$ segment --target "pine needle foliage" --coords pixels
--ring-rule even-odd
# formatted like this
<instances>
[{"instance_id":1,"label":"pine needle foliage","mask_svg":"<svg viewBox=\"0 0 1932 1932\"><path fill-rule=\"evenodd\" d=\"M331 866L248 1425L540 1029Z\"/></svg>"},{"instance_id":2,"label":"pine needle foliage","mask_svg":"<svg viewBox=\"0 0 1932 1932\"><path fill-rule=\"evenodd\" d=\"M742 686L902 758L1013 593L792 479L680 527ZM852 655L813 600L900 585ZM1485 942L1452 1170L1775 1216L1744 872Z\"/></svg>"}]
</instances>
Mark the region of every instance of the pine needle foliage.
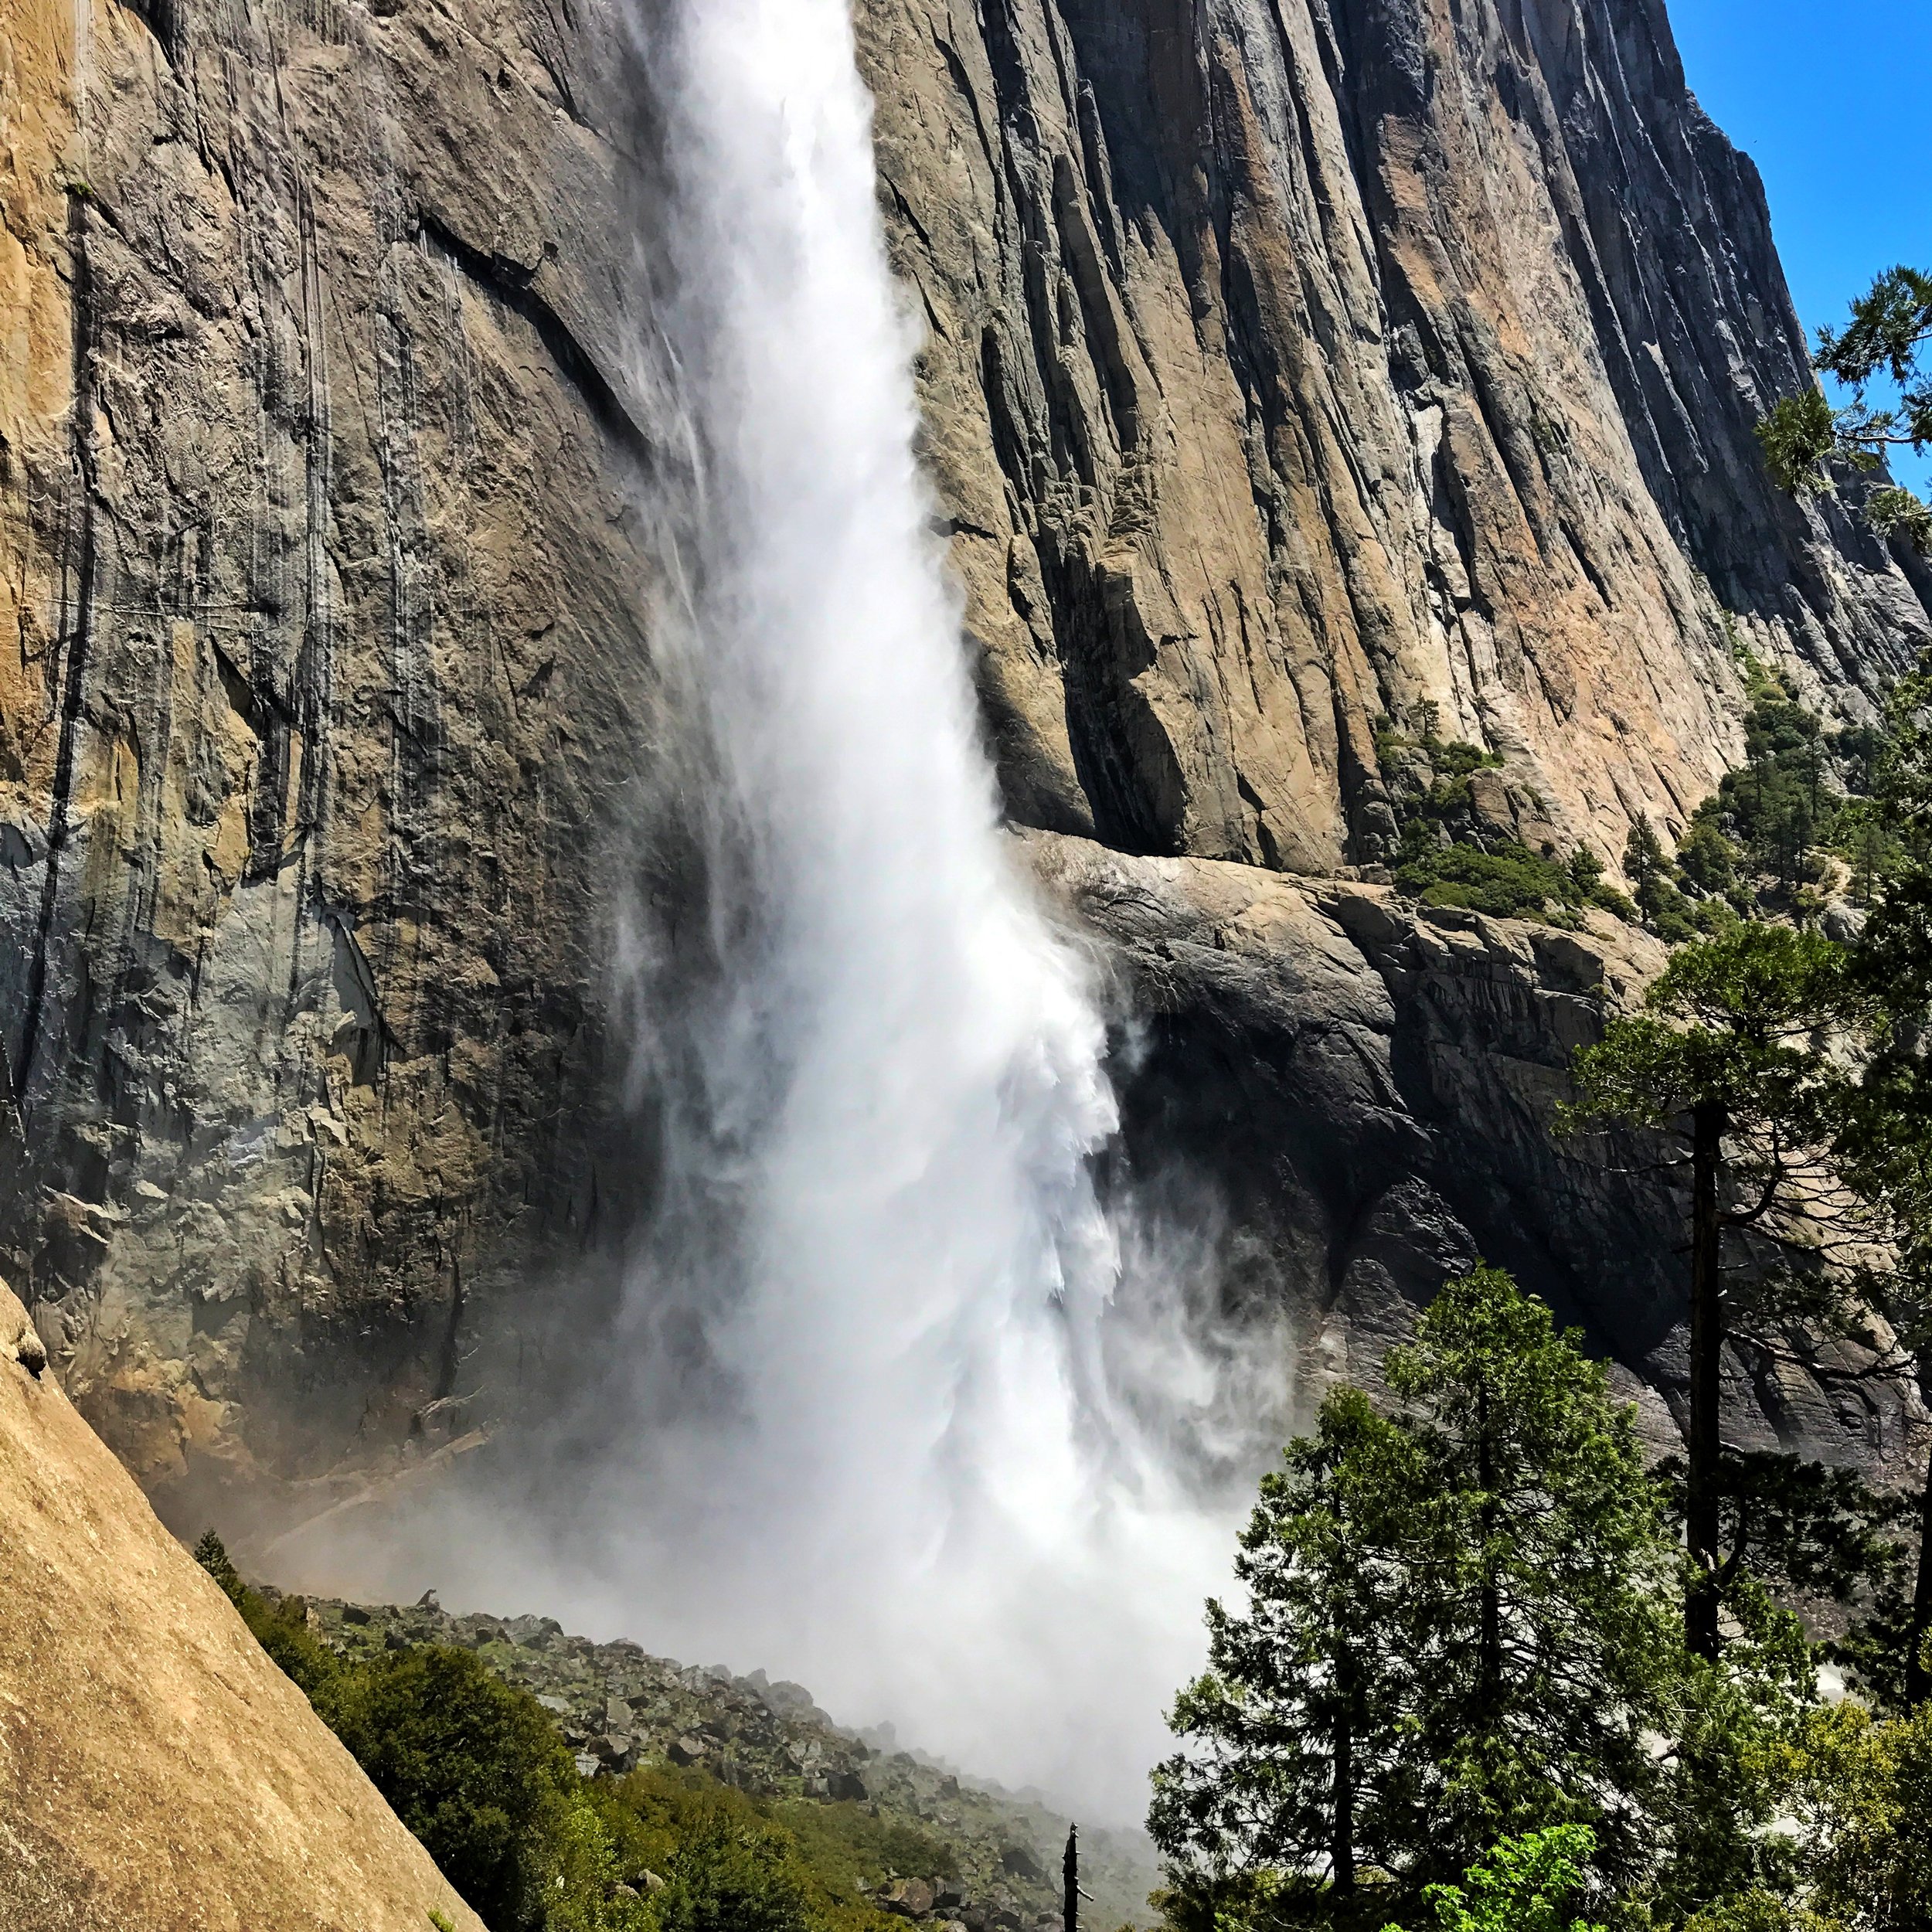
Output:
<instances>
[{"instance_id":1,"label":"pine needle foliage","mask_svg":"<svg viewBox=\"0 0 1932 1932\"><path fill-rule=\"evenodd\" d=\"M1420 1747L1423 1699L1413 1597L1424 1470L1412 1435L1378 1416L1362 1391L1343 1388L1325 1401L1313 1434L1288 1445L1283 1468L1264 1478L1257 1507L1240 1536L1234 1573L1248 1600L1244 1611L1209 1603L1209 1670L1180 1692L1169 1721L1185 1745L1155 1772L1149 1829L1168 1860L1170 1884L1197 1908L1262 1872L1295 1874L1274 1915L1294 1923L1297 1881L1309 1910L1412 1867L1431 1827L1425 1791L1430 1770Z\"/></svg>"},{"instance_id":2,"label":"pine needle foliage","mask_svg":"<svg viewBox=\"0 0 1932 1932\"><path fill-rule=\"evenodd\" d=\"M1814 362L1818 370L1851 386L1853 401L1835 410L1819 387L1780 400L1757 430L1768 470L1778 487L1799 496L1825 493L1835 488L1835 473L1869 474L1882 469L1888 449L1908 447L1920 454L1932 440L1932 376L1920 361L1932 338L1932 275L1901 265L1884 272L1852 306L1852 323L1842 332L1821 330ZM1932 552L1932 510L1910 491L1888 484L1867 493L1862 506L1867 521L1882 535L1898 536L1922 553ZM1877 407L1869 400L1871 384L1887 379L1900 392L1897 407Z\"/></svg>"},{"instance_id":3,"label":"pine needle foliage","mask_svg":"<svg viewBox=\"0 0 1932 1932\"><path fill-rule=\"evenodd\" d=\"M1185 1923L1206 1923L1230 1897L1274 1923L1334 1923L1413 1907L1426 1884L1451 1882L1502 1838L1564 1822L1590 1831L1601 1883L1634 1886L1654 1863L1674 1772L1651 1743L1677 1727L1682 1651L1669 1609L1679 1558L1626 1410L1609 1400L1601 1368L1502 1271L1482 1267L1447 1287L1385 1372L1399 1411L1382 1417L1360 1390L1338 1390L1264 1488L1236 1561L1247 1607L1209 1606L1209 1670L1182 1692L1170 1719L1183 1745L1158 1771L1150 1824Z\"/></svg>"},{"instance_id":4,"label":"pine needle foliage","mask_svg":"<svg viewBox=\"0 0 1932 1932\"><path fill-rule=\"evenodd\" d=\"M1433 1768L1434 1846L1426 1863L1458 1869L1500 1838L1558 1821L1588 1826L1595 1838L1598 1867L1613 1883L1634 1883L1650 1859L1663 1776L1649 1738L1672 1731L1677 1716L1679 1641L1667 1612L1680 1560L1634 1432L1634 1412L1611 1401L1603 1369L1503 1271L1484 1267L1449 1284L1422 1318L1413 1345L1393 1353L1384 1370L1391 1392L1408 1411L1423 1472L1424 1570L1416 1582L1428 1624L1421 1735Z\"/></svg>"},{"instance_id":5,"label":"pine needle foliage","mask_svg":"<svg viewBox=\"0 0 1932 1932\"><path fill-rule=\"evenodd\" d=\"M1835 1312L1831 1287L1815 1271L1727 1277L1724 1243L1751 1237L1792 1247L1809 1241L1803 1215L1826 1196L1832 1173L1827 1156L1849 1083L1833 1049L1836 1036L1856 1023L1866 1005L1845 947L1817 933L1750 920L1720 937L1681 948L1647 992L1641 1012L1611 1019L1599 1043L1580 1053L1572 1069L1578 1097L1565 1117L1570 1126L1607 1122L1677 1137L1688 1152L1692 1185L1688 1288L1692 1361L1685 1516L1692 1567L1685 1605L1689 1641L1702 1657L1716 1660L1726 1571L1722 1540L1721 1400L1723 1350L1747 1316L1761 1325ZM1744 1306L1745 1286L1755 1284L1762 1307Z\"/></svg>"}]
</instances>

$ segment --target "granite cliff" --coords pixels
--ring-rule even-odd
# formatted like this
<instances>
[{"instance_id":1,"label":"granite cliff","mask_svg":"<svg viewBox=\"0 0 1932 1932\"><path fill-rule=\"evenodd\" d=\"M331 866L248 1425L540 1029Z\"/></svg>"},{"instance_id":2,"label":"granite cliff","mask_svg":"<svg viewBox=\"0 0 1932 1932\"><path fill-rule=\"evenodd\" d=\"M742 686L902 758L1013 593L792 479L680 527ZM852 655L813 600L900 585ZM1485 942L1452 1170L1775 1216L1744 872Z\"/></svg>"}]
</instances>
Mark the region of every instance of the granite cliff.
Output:
<instances>
[{"instance_id":1,"label":"granite cliff","mask_svg":"<svg viewBox=\"0 0 1932 1932\"><path fill-rule=\"evenodd\" d=\"M1141 853L1187 854L1312 873L1377 855L1393 830L1372 739L1378 713L1408 723L1434 702L1444 731L1495 748L1529 835L1618 851L1633 814L1680 825L1734 750L1733 639L1794 664L1818 696L1855 707L1925 629L1922 603L1881 548L1842 519L1781 502L1767 485L1751 426L1807 369L1756 173L1687 96L1661 0L1231 0L1124 6L1081 0L891 1L864 9L868 69L882 104L879 154L903 274L925 303L932 457L951 515L1012 809L1025 821Z\"/></svg>"},{"instance_id":2,"label":"granite cliff","mask_svg":"<svg viewBox=\"0 0 1932 1932\"><path fill-rule=\"evenodd\" d=\"M26 1932L237 1932L268 1924L293 1932L418 1932L430 1923L480 1932L479 1924L301 1692L269 1659L223 1595L162 1527L134 1483L75 1412L51 1373L22 1305L0 1284L0 1923Z\"/></svg>"},{"instance_id":3,"label":"granite cliff","mask_svg":"<svg viewBox=\"0 0 1932 1932\"><path fill-rule=\"evenodd\" d=\"M515 1376L480 1394L479 1344L543 1340L543 1290L596 1273L649 1202L648 1134L607 995L611 881L677 724L650 630L655 571L639 492L675 430L675 400L651 375L651 77L614 16L549 0L149 0L136 7L14 0L0 73L0 270L8 341L0 381L1 1238L68 1387L164 1504L188 1512L205 1480L299 1481L471 1441ZM1737 748L1737 642L1790 666L1818 702L1855 714L1928 634L1922 578L1835 507L1785 503L1764 482L1750 426L1804 367L1757 176L1689 97L1656 0L866 0L858 16L895 262L923 320L927 437L1009 812L1158 1021L1158 1050L1127 1096L1138 1157L1203 1157L1332 1356L1392 1326L1442 1264L1482 1245L1584 1314L1639 1372L1671 1383L1663 1210L1562 1165L1537 1127L1600 976L1634 985L1644 941L1444 929L1366 886L1394 832L1376 725L1437 719L1502 756L1493 816L1532 842L1617 851L1633 815L1678 825ZM1802 1435L1875 1443L1890 1423L1767 1390L1759 1406ZM675 903L676 854L641 862Z\"/></svg>"}]
</instances>

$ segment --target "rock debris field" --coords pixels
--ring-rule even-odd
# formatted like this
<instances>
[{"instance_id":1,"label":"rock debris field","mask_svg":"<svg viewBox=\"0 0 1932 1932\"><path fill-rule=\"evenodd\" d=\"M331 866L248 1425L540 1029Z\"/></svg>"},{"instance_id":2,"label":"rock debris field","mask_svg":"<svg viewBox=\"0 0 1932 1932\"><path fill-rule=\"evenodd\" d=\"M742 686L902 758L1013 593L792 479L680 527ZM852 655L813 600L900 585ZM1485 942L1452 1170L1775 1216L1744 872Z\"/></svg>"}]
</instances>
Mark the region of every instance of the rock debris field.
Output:
<instances>
[{"instance_id":1,"label":"rock debris field","mask_svg":"<svg viewBox=\"0 0 1932 1932\"><path fill-rule=\"evenodd\" d=\"M430 1594L413 1607L366 1606L312 1597L307 1600L311 1628L347 1657L431 1642L465 1647L503 1679L529 1690L554 1719L585 1775L619 1775L640 1767L668 1766L714 1779L753 1796L858 1807L885 1825L906 1825L940 1854L925 1861L952 1869L889 1872L873 1896L886 1910L944 1932L1060 1932L1060 1859L1070 1821L1032 1796L966 1778L937 1760L898 1747L889 1726L862 1733L840 1726L801 1685L654 1657L628 1640L600 1644L566 1633L553 1619L446 1612ZM1159 1879L1151 1843L1138 1832L1099 1829L1081 1822L1083 1886L1093 1896L1087 1923L1103 1928L1151 1920L1146 1897Z\"/></svg>"}]
</instances>

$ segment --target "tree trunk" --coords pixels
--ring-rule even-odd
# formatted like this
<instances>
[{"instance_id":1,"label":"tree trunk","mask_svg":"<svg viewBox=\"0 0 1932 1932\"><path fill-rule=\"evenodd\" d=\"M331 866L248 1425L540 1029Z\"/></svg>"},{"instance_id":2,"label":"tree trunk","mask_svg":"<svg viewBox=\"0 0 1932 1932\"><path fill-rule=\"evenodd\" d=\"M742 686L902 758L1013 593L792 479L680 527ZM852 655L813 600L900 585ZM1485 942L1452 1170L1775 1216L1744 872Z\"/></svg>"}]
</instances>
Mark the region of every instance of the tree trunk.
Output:
<instances>
[{"instance_id":1,"label":"tree trunk","mask_svg":"<svg viewBox=\"0 0 1932 1932\"><path fill-rule=\"evenodd\" d=\"M1718 1185L1725 1111L1719 1104L1706 1104L1693 1110L1693 1200L1687 1535L1692 1570L1685 1600L1686 1641L1692 1654L1715 1662L1719 1652L1720 1539L1721 1359L1723 1341L1721 1238Z\"/></svg>"},{"instance_id":2,"label":"tree trunk","mask_svg":"<svg viewBox=\"0 0 1932 1932\"><path fill-rule=\"evenodd\" d=\"M1486 1737L1498 1722L1502 1699L1502 1641L1499 1588L1495 1573L1492 1549L1496 1522L1495 1464L1488 1392L1484 1389L1478 1396L1478 1478L1483 1495L1479 1520L1482 1545L1479 1610L1478 1696L1481 1723Z\"/></svg>"},{"instance_id":3,"label":"tree trunk","mask_svg":"<svg viewBox=\"0 0 1932 1932\"><path fill-rule=\"evenodd\" d=\"M1331 1850L1332 1885L1335 1893L1346 1899L1353 1896L1357 1883L1355 1838L1356 1801L1356 1774L1354 1760L1355 1684L1352 1659L1337 1658L1338 1715L1334 1740L1333 1830Z\"/></svg>"},{"instance_id":4,"label":"tree trunk","mask_svg":"<svg viewBox=\"0 0 1932 1932\"><path fill-rule=\"evenodd\" d=\"M1928 1638L1932 1637L1932 1460L1929 1460L1921 1504L1920 1540L1904 1682L1904 1699L1908 1710L1916 1710L1932 1692L1932 1670L1928 1670L1925 1655Z\"/></svg>"}]
</instances>

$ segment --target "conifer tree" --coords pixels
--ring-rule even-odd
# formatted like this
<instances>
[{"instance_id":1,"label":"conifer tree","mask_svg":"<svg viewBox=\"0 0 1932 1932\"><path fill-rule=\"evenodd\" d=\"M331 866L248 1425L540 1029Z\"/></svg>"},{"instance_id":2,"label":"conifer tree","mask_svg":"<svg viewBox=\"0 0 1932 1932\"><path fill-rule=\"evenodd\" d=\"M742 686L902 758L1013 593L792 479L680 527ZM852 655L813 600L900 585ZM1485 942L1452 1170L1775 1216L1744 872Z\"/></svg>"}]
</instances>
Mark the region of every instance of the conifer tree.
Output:
<instances>
[{"instance_id":1,"label":"conifer tree","mask_svg":"<svg viewBox=\"0 0 1932 1932\"><path fill-rule=\"evenodd\" d=\"M1932 374L1920 366L1932 340L1932 276L1900 266L1887 270L1853 306L1851 325L1842 333L1821 330L1815 366L1852 386L1855 395L1849 406L1835 410L1818 387L1781 401L1758 429L1769 469L1780 487L1801 496L1830 490L1833 465L1869 473L1880 469L1888 449L1906 446L1921 452L1932 439ZM1907 489L1889 484L1872 492L1862 505L1868 521L1883 534L1897 534L1922 552L1932 551L1932 509ZM1883 375L1900 390L1899 408L1875 408L1867 399L1870 384Z\"/></svg>"},{"instance_id":2,"label":"conifer tree","mask_svg":"<svg viewBox=\"0 0 1932 1932\"><path fill-rule=\"evenodd\" d=\"M1625 1411L1608 1400L1602 1369L1505 1274L1485 1267L1447 1287L1386 1372L1403 1413L1383 1420L1359 1390L1339 1390L1325 1404L1315 1436L1291 1444L1242 1537L1236 1573L1250 1595L1246 1611L1209 1606L1209 1670L1180 1695L1171 1720L1183 1747L1158 1771L1150 1825L1187 1922L1213 1923L1227 1904L1266 1894L1274 1917L1349 1918L1359 1904L1413 1905L1422 1885L1456 1878L1502 1838L1566 1822L1587 1826L1600 1844L1599 1869L1618 1883L1635 1883L1654 1858L1673 1770L1653 1747L1678 1719L1683 1653L1671 1607L1678 1555Z\"/></svg>"},{"instance_id":3,"label":"conifer tree","mask_svg":"<svg viewBox=\"0 0 1932 1932\"><path fill-rule=\"evenodd\" d=\"M1855 957L1855 974L1876 1015L1872 1050L1848 1103L1840 1138L1840 1156L1849 1178L1881 1211L1895 1248L1894 1265L1865 1273L1859 1286L1896 1336L1899 1358L1923 1399L1932 1401L1932 662L1924 663L1894 688L1872 775L1873 808L1893 856ZM1909 1604L1891 1606L1865 1634L1879 1654L1867 1655L1866 1676L1886 1695L1912 1709L1932 1697L1932 1456L1928 1457L1918 1494L1915 1574Z\"/></svg>"},{"instance_id":4,"label":"conifer tree","mask_svg":"<svg viewBox=\"0 0 1932 1932\"><path fill-rule=\"evenodd\" d=\"M1679 1685L1679 1641L1667 1612L1679 1560L1634 1432L1633 1413L1609 1400L1604 1369L1503 1271L1484 1267L1448 1284L1421 1319L1413 1345L1393 1353L1385 1370L1391 1392L1414 1413L1431 1527L1423 1543L1435 1566L1417 1580L1415 1602L1427 1622L1422 1730L1434 1768L1433 1868L1456 1870L1510 1834L1567 1821L1593 1830L1602 1871L1632 1883L1649 1859L1663 1771L1651 1740L1675 1729Z\"/></svg>"},{"instance_id":5,"label":"conifer tree","mask_svg":"<svg viewBox=\"0 0 1932 1932\"><path fill-rule=\"evenodd\" d=\"M1692 1568L1685 1595L1685 1632L1692 1651L1709 1661L1718 1655L1722 1585L1721 1358L1739 1299L1725 1284L1724 1236L1756 1231L1776 1240L1781 1218L1823 1189L1822 1151L1832 1138L1847 1083L1831 1051L1834 1033L1862 1010L1843 947L1817 934L1749 921L1716 939L1682 947L1648 992L1641 1012L1611 1020L1600 1043L1577 1056L1573 1121L1610 1121L1676 1136L1687 1148L1692 1180L1690 1263L1690 1410L1685 1518Z\"/></svg>"},{"instance_id":6,"label":"conifer tree","mask_svg":"<svg viewBox=\"0 0 1932 1932\"><path fill-rule=\"evenodd\" d=\"M1671 882L1672 864L1649 818L1640 815L1632 824L1622 861L1624 876L1631 883L1638 911L1646 923L1654 924L1664 909L1664 889Z\"/></svg>"},{"instance_id":7,"label":"conifer tree","mask_svg":"<svg viewBox=\"0 0 1932 1932\"><path fill-rule=\"evenodd\" d=\"M1157 1770L1149 1827L1178 1891L1210 1899L1270 1872L1304 1872L1345 1904L1355 1893L1365 1867L1401 1870L1428 1829L1415 1723L1419 1690L1413 1598L1423 1473L1414 1444L1400 1427L1379 1418L1361 1391L1343 1388L1324 1403L1314 1435L1290 1444L1282 1470L1264 1477L1255 1512L1240 1537L1234 1573L1250 1600L1245 1613L1209 1604L1209 1668L1180 1694L1169 1721L1185 1747Z\"/></svg>"}]
</instances>

